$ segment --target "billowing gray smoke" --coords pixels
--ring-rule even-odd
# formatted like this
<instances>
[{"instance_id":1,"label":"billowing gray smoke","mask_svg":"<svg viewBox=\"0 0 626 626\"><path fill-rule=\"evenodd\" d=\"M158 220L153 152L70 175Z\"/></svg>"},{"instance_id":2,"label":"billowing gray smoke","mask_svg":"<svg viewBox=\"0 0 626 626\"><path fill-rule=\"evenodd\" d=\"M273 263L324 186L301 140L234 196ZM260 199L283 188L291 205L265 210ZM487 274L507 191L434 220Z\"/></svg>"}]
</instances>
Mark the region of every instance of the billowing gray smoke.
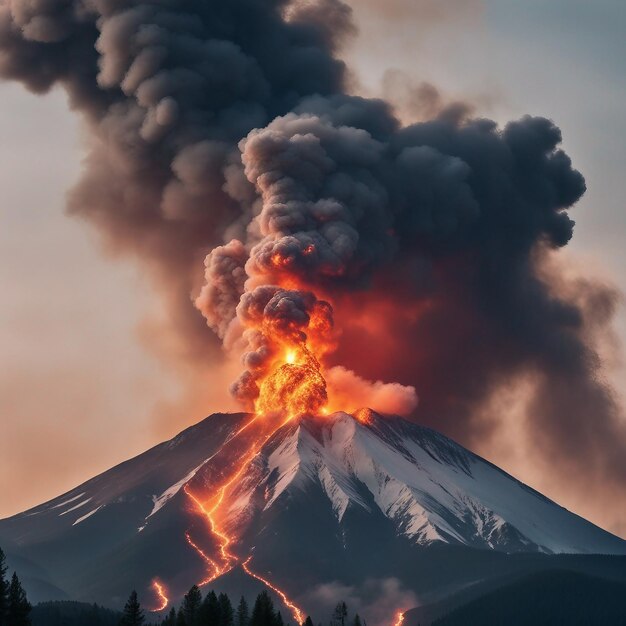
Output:
<instances>
[{"instance_id":1,"label":"billowing gray smoke","mask_svg":"<svg viewBox=\"0 0 626 626\"><path fill-rule=\"evenodd\" d=\"M40 93L61 84L90 129L91 145L82 179L70 197L70 211L96 223L115 250L136 254L157 276L169 298L173 325L186 335L190 358L215 358L215 338L189 300L192 295L217 336L245 353L246 373L235 387L254 397L262 360L276 349L263 321L251 327L245 313L255 308L255 299L287 294L279 311L285 330L304 338L321 333L312 307L322 307L325 327L330 333L333 303L338 348L329 359L371 379L393 380L420 388L419 419L466 441L483 428L476 415L493 393L522 379L533 383L528 420L539 449L591 481L616 476L620 491L626 483L626 444L615 400L598 375L598 355L593 343L612 318L616 294L591 283L572 285L545 270L545 259L572 237L573 223L567 212L586 190L583 179L560 148L560 130L548 119L526 117L499 130L492 121L447 114L403 128L386 102L349 96L344 89L345 67L334 55L344 36L352 30L349 9L338 0L290 2L279 0L167 0L6 0L0 7L0 74ZM205 286L200 290L202 262L206 254Z\"/></svg>"}]
</instances>

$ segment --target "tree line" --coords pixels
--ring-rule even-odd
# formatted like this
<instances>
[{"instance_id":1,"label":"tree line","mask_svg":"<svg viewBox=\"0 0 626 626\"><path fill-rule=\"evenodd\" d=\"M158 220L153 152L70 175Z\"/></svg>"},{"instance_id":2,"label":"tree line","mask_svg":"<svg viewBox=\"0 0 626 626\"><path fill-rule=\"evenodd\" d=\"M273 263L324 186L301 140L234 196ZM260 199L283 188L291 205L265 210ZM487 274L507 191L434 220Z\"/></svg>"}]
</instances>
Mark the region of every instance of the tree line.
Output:
<instances>
[{"instance_id":1,"label":"tree line","mask_svg":"<svg viewBox=\"0 0 626 626\"><path fill-rule=\"evenodd\" d=\"M229 596L224 593L217 594L210 590L203 599L199 586L194 585L185 595L179 608L172 607L160 626L285 626L281 612L275 608L270 595L264 590L257 597L251 611L243 595L235 608ZM147 626L144 612L139 602L137 593L133 590L126 604L120 626ZM350 621L346 602L339 602L333 612L330 626L368 626L357 613ZM301 626L315 626L309 615Z\"/></svg>"},{"instance_id":2,"label":"tree line","mask_svg":"<svg viewBox=\"0 0 626 626\"><path fill-rule=\"evenodd\" d=\"M31 626L30 614L32 608L16 572L13 573L10 579L7 578L7 571L6 558L4 552L0 548L0 626Z\"/></svg>"},{"instance_id":3,"label":"tree line","mask_svg":"<svg viewBox=\"0 0 626 626\"><path fill-rule=\"evenodd\" d=\"M185 595L178 609L173 606L158 626L286 626L280 610L276 609L270 595L264 590L256 598L251 611L243 595L235 608L227 594L210 591L203 597L198 585L194 585ZM85 620L85 626L96 626L100 624L110 624L114 619L114 612L95 605L91 606L72 602L57 602L43 603L36 607L34 621L32 607L16 572L8 580L5 554L0 547L0 626L31 626L41 624L77 624ZM141 605L136 591L132 591L118 620L118 626L151 626ZM333 611L330 626L368 626L357 614L350 620L345 602L339 602ZM315 626L309 615L301 626Z\"/></svg>"}]
</instances>

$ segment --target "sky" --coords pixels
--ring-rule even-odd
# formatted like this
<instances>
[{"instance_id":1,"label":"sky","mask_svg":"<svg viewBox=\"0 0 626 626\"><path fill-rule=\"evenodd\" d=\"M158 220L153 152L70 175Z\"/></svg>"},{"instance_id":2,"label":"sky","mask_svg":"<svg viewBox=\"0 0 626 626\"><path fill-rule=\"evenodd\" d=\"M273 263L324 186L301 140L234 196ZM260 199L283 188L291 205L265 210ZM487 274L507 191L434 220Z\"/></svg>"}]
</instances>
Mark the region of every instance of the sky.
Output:
<instances>
[{"instance_id":1,"label":"sky","mask_svg":"<svg viewBox=\"0 0 626 626\"><path fill-rule=\"evenodd\" d=\"M234 408L226 401L221 375L206 381L208 396L195 404L186 401L182 376L162 361L142 330L160 303L137 266L106 253L90 226L64 214L65 194L80 173L84 139L78 120L69 111L62 91L37 98L17 85L1 84L0 89L0 271L0 415L3 424L0 440L0 515L10 515L53 496L172 435L214 410ZM574 239L565 254L572 267L582 267L626 292L625 255L626 212L621 209L626 186L620 165L626 161L625 121L626 77L624 73L626 9L620 1L538 0L443 0L353 0L359 33L342 53L354 71L354 92L389 97L410 114L410 88L426 82L436 87L444 100L466 100L480 113L502 122L529 112L554 119L563 131L565 148L586 178L588 191L573 213L577 226ZM584 495L551 480L548 469L527 463L529 442L521 445L513 428L484 442L478 452L567 507L626 538L626 521L619 507L586 503ZM626 393L621 347L617 341L606 347L607 371L619 396ZM616 339L626 341L626 315L621 307L616 326Z\"/></svg>"}]
</instances>

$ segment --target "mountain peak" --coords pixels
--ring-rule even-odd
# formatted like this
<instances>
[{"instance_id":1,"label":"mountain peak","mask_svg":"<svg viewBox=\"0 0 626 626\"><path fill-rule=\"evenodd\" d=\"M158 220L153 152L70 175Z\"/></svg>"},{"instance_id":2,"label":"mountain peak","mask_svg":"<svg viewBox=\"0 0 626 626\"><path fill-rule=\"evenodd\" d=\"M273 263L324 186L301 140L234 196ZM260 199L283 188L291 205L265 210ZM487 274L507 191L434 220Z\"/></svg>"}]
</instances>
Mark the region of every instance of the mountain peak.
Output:
<instances>
[{"instance_id":1,"label":"mountain peak","mask_svg":"<svg viewBox=\"0 0 626 626\"><path fill-rule=\"evenodd\" d=\"M263 517L273 508L287 506L294 493L304 493L317 506L331 508L339 526L350 507L383 516L399 534L417 546L441 542L508 552L531 551L549 553L574 553L626 551L625 543L572 514L437 432L393 416L382 416L369 409L361 409L353 415L341 412L319 417L303 416L281 428L259 452L250 475L244 473L234 495L238 507L229 509L230 523L242 535L252 519Z\"/></svg>"},{"instance_id":2,"label":"mountain peak","mask_svg":"<svg viewBox=\"0 0 626 626\"><path fill-rule=\"evenodd\" d=\"M415 584L415 564L431 548L455 550L462 563L501 563L506 553L531 553L537 557L557 553L592 554L626 554L626 543L571 513L438 432L394 416L384 416L364 407L356 412L294 418L271 434L266 419L245 413L213 415L170 440L94 478L66 494L22 514L0 521L0 543L12 557L33 563L33 575L61 589L74 598L110 602L143 583L148 587L156 574L180 594L195 582L206 580L207 566L220 547L190 494L209 499L223 497L219 522L232 539L229 548L241 559L251 559L256 571L269 572L293 592L338 580L387 575ZM471 580L485 575L481 567L457 574ZM301 563L307 562L307 575L302 579ZM442 576L451 582L455 575L447 570ZM485 555L501 554L496 561Z\"/></svg>"}]
</instances>

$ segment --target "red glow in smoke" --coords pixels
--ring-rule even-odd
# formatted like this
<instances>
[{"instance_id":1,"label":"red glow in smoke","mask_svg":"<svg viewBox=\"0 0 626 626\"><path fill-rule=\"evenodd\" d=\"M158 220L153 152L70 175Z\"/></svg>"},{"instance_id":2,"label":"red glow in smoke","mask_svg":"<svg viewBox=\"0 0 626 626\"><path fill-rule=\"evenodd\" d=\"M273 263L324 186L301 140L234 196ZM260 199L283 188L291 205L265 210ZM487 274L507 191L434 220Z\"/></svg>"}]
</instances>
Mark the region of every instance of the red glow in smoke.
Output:
<instances>
[{"instance_id":1,"label":"red glow in smoke","mask_svg":"<svg viewBox=\"0 0 626 626\"><path fill-rule=\"evenodd\" d=\"M396 615L396 618L393 626L400 626L403 624L405 617L403 612L402 611L398 611Z\"/></svg>"},{"instance_id":2,"label":"red glow in smoke","mask_svg":"<svg viewBox=\"0 0 626 626\"><path fill-rule=\"evenodd\" d=\"M226 526L230 493L250 466L261 449L277 430L300 414L326 414L325 407L328 401L322 365L318 357L322 358L333 345L325 339L328 329L327 319L322 307L322 313L311 314L308 328L311 334L306 342L291 341L290 337L299 337L297 332L290 333L283 328L272 340L283 348L269 366L264 375L258 378L259 390L255 415L227 439L208 461L224 452L230 444L240 443L241 435L254 423L260 432L246 445L245 450L237 453L235 465L228 470L223 482L211 486L209 494L188 483L184 487L184 492L193 504L193 510L206 521L207 528L217 545L217 554L209 556L192 537L189 531L185 534L186 541L207 566L206 576L196 584L204 586L233 570L239 564L246 574L257 580L279 596L298 624L303 622L304 614L285 592L268 579L253 571L250 566L252 556L240 557L234 548L239 538ZM273 327L266 324L264 331L267 335Z\"/></svg>"}]
</instances>

